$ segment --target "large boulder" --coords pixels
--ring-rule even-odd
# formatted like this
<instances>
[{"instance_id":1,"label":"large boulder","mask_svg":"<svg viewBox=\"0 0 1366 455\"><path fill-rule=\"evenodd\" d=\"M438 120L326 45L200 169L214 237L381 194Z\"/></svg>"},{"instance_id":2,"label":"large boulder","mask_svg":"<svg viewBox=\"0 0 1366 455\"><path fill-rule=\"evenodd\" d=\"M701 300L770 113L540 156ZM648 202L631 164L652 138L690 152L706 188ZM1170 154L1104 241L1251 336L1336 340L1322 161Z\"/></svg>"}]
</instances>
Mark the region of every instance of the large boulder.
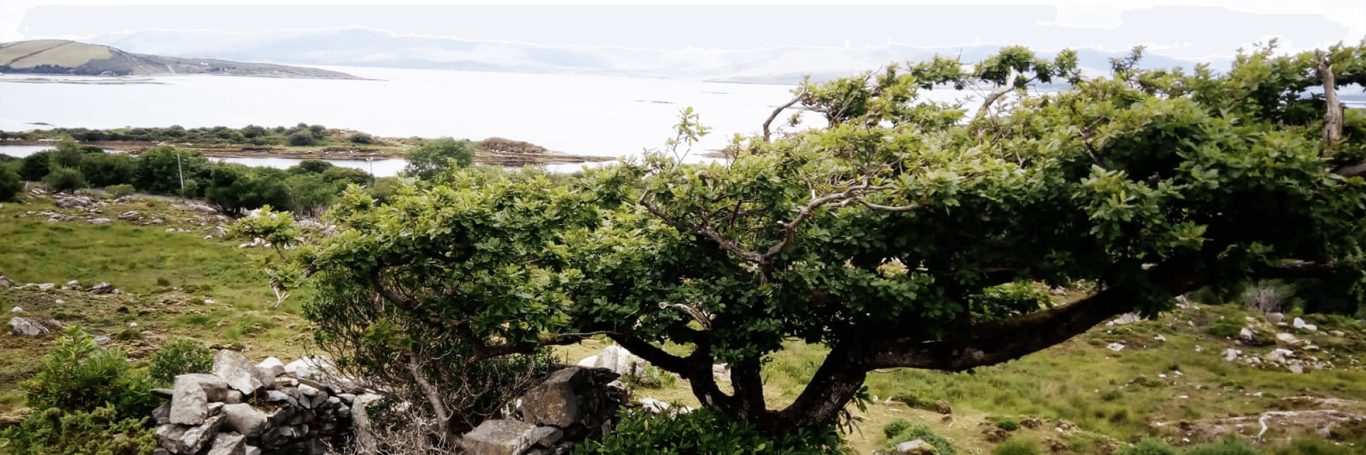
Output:
<instances>
[{"instance_id":1,"label":"large boulder","mask_svg":"<svg viewBox=\"0 0 1366 455\"><path fill-rule=\"evenodd\" d=\"M245 438L243 435L221 434L214 441L212 446L206 455L245 455Z\"/></svg>"},{"instance_id":2,"label":"large boulder","mask_svg":"<svg viewBox=\"0 0 1366 455\"><path fill-rule=\"evenodd\" d=\"M563 428L572 425L578 420L581 403L578 391L583 386L585 369L574 367L559 370L552 374L549 379L528 391L522 399L522 413L524 420L537 425L551 425Z\"/></svg>"},{"instance_id":3,"label":"large boulder","mask_svg":"<svg viewBox=\"0 0 1366 455\"><path fill-rule=\"evenodd\" d=\"M224 405L221 412L225 419L224 428L252 438L258 437L265 429L268 419L268 415L254 408L250 404L240 403Z\"/></svg>"},{"instance_id":4,"label":"large boulder","mask_svg":"<svg viewBox=\"0 0 1366 455\"><path fill-rule=\"evenodd\" d=\"M534 444L537 438L536 430L538 426L515 420L490 419L485 421L474 430L464 435L461 442L462 447L469 455L519 455Z\"/></svg>"},{"instance_id":5,"label":"large boulder","mask_svg":"<svg viewBox=\"0 0 1366 455\"><path fill-rule=\"evenodd\" d=\"M896 449L896 453L902 455L938 455L937 449L933 446L920 439L917 439L912 441L908 441L897 444Z\"/></svg>"},{"instance_id":6,"label":"large boulder","mask_svg":"<svg viewBox=\"0 0 1366 455\"><path fill-rule=\"evenodd\" d=\"M46 334L50 332L54 329L60 329L64 327L62 323L53 319L47 318L36 318L14 317L9 322L11 329L11 333L15 335L34 336Z\"/></svg>"},{"instance_id":7,"label":"large boulder","mask_svg":"<svg viewBox=\"0 0 1366 455\"><path fill-rule=\"evenodd\" d=\"M312 356L298 359L284 366L285 372L291 373L297 378L318 378L322 377L324 371L331 369L333 365L332 361L328 358L324 356Z\"/></svg>"},{"instance_id":8,"label":"large boulder","mask_svg":"<svg viewBox=\"0 0 1366 455\"><path fill-rule=\"evenodd\" d=\"M216 376L208 374L184 374L176 377L174 381L173 396L171 401L170 420L171 424L188 425L201 425L208 417L208 402L221 402L226 398L228 387L226 382Z\"/></svg>"},{"instance_id":9,"label":"large boulder","mask_svg":"<svg viewBox=\"0 0 1366 455\"><path fill-rule=\"evenodd\" d=\"M619 346L608 346L601 351L598 355L594 367L608 369L619 375L634 374L646 364L644 360L632 354L627 350Z\"/></svg>"},{"instance_id":10,"label":"large boulder","mask_svg":"<svg viewBox=\"0 0 1366 455\"><path fill-rule=\"evenodd\" d=\"M223 379L231 387L247 395L253 393L264 384L256 377L255 366L240 353L226 349L222 349L215 355L211 373Z\"/></svg>"}]
</instances>

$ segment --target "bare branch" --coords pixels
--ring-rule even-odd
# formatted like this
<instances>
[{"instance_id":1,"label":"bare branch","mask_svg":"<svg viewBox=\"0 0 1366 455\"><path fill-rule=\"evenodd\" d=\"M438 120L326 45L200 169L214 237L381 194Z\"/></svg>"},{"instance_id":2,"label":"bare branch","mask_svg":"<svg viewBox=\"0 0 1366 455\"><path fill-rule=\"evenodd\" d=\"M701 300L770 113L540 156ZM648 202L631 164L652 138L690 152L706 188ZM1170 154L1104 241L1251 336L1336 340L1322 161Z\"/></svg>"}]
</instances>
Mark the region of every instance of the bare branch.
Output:
<instances>
[{"instance_id":1,"label":"bare branch","mask_svg":"<svg viewBox=\"0 0 1366 455\"><path fill-rule=\"evenodd\" d=\"M802 101L807 98L808 94L805 87L803 87L801 92L789 102L775 109L767 120L763 124L763 138L765 142L771 142L770 135L770 125L781 113L783 111Z\"/></svg>"},{"instance_id":2,"label":"bare branch","mask_svg":"<svg viewBox=\"0 0 1366 455\"><path fill-rule=\"evenodd\" d=\"M1331 148L1342 139L1344 118L1343 107L1338 98L1335 86L1335 77L1330 64L1323 51L1319 50L1315 53L1316 61L1316 70L1323 84L1326 106L1323 140L1325 149Z\"/></svg>"},{"instance_id":3,"label":"bare branch","mask_svg":"<svg viewBox=\"0 0 1366 455\"><path fill-rule=\"evenodd\" d=\"M1006 80L1008 82L997 90L986 96L984 101L975 116L974 121L985 116L989 110L990 107L1002 97L1014 89L1014 81L1020 74L1018 70L1012 68L1010 74Z\"/></svg>"}]
</instances>

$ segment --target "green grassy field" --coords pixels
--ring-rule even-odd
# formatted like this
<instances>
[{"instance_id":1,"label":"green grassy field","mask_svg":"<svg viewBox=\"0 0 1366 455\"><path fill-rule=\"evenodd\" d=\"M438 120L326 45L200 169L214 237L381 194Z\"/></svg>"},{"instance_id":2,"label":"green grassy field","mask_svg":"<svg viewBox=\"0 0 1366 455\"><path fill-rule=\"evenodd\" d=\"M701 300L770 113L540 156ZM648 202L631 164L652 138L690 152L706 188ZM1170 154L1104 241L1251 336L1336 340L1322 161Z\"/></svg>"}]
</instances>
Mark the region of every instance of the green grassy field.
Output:
<instances>
[{"instance_id":1,"label":"green grassy field","mask_svg":"<svg viewBox=\"0 0 1366 455\"><path fill-rule=\"evenodd\" d=\"M1148 435L1186 446L1213 438L1199 429L1206 423L1278 410L1318 409L1323 406L1293 397L1337 398L1355 401L1334 407L1366 416L1365 327L1345 317L1304 316L1320 328L1315 333L1277 327L1319 347L1313 351L1297 346L1295 355L1332 363L1334 368L1295 374L1280 366L1255 366L1223 360L1225 349L1241 349L1246 356L1259 356L1285 344L1249 347L1209 332L1249 322L1270 327L1263 315L1237 305L1195 304L1149 321L1099 327L1066 343L1006 364L959 373L899 369L873 372L866 383L876 400L857 414L859 426L846 436L854 453L865 454L888 445L881 428L896 419L919 421L952 440L962 454L989 454L1007 439L1033 440L1057 454L1106 453ZM299 316L304 290L272 309L275 299L250 257L263 251L237 247L242 240L205 239L219 222L212 217L176 208L170 201L144 200L105 206L98 215L56 208L48 198L31 198L28 204L3 204L0 215L0 273L20 283L63 283L78 279L84 288L105 281L125 292L119 295L96 295L70 290L0 289L0 308L23 307L27 316L46 316L85 326L92 334L110 336L109 345L126 351L136 361L145 361L159 346L177 337L191 337L209 345L234 345L255 360L272 354L288 361L307 351L308 323ZM793 401L824 358L824 347L793 341L764 366L765 394L772 409ZM0 415L24 404L16 383L32 375L40 358L51 349L57 334L25 337L0 334ZM1331 434L1327 442L1310 428L1277 426L1266 433L1268 454L1338 453L1291 449L1291 440L1366 454L1366 423ZM699 407L685 380L673 380L658 388L636 388L634 395ZM556 357L573 364L611 344L601 338L555 349ZM36 211L81 215L71 221L51 222ZM954 408L950 417L924 408L940 399ZM141 221L119 221L116 215L129 210L140 211ZM110 225L90 225L83 220L96 216L114 219ZM1255 424L1236 429L1245 436L1261 430ZM1020 423L1015 431L1000 430L1006 421ZM668 345L669 352L686 353L687 346ZM1118 342L1126 346L1116 353L1105 346ZM144 225L152 218L164 220L162 225Z\"/></svg>"}]
</instances>

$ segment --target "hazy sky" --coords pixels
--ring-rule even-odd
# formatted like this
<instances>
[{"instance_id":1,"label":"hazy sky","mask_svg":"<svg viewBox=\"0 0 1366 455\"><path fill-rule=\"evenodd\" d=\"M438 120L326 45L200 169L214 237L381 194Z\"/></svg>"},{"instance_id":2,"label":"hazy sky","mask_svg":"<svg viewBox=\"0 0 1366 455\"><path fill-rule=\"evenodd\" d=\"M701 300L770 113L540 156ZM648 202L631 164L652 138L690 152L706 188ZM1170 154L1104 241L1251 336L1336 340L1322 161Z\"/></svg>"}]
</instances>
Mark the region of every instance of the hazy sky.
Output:
<instances>
[{"instance_id":1,"label":"hazy sky","mask_svg":"<svg viewBox=\"0 0 1366 455\"><path fill-rule=\"evenodd\" d=\"M546 45L582 44L659 49L749 49L784 46L853 47L885 45L890 42L928 47L946 47L978 42L1020 44L1042 49L1093 47L1119 51L1137 44L1150 45L1151 52L1183 59L1232 54L1236 49L1279 36L1286 50L1306 49L1343 41L1354 43L1366 36L1366 0L1275 1L1033 0L871 2L861 6L836 6L805 2L752 2L749 7L685 2L609 2L590 7L543 1L532 4L473 5L447 1L412 1L406 6L373 6L373 2L296 0L292 6L259 5L263 1L142 1L130 6L124 1L53 1L5 0L0 3L0 41L59 37L76 39L97 34L154 29L234 32L362 26L405 34L456 37L461 39L516 41Z\"/></svg>"}]
</instances>

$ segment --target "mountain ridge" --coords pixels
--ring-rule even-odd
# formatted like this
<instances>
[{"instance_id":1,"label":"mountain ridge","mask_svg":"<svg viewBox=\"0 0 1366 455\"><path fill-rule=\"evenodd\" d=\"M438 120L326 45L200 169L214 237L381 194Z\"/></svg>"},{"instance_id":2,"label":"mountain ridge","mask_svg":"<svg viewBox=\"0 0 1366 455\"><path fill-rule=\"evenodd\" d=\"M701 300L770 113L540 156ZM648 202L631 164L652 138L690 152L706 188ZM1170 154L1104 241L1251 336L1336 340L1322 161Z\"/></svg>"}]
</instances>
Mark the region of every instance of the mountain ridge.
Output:
<instances>
[{"instance_id":1,"label":"mountain ridge","mask_svg":"<svg viewBox=\"0 0 1366 455\"><path fill-rule=\"evenodd\" d=\"M0 44L0 73L80 75L85 76L138 76L203 74L233 76L334 79L361 79L355 76L337 71L264 63L253 63L213 59L174 57L128 52L115 47L64 40L30 40Z\"/></svg>"}]
</instances>

